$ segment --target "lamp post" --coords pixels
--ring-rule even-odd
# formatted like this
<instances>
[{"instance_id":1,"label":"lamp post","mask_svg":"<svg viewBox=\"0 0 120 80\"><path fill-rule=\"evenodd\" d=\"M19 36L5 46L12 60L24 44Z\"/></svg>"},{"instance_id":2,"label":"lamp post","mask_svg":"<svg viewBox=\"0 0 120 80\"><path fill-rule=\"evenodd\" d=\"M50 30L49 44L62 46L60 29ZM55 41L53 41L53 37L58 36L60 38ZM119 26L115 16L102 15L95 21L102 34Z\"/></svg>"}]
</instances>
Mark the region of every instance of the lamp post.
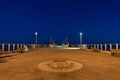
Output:
<instances>
[{"instance_id":1,"label":"lamp post","mask_svg":"<svg viewBox=\"0 0 120 80\"><path fill-rule=\"evenodd\" d=\"M80 50L82 47L82 34L84 33L80 32Z\"/></svg>"},{"instance_id":2,"label":"lamp post","mask_svg":"<svg viewBox=\"0 0 120 80\"><path fill-rule=\"evenodd\" d=\"M36 42L36 48L38 44L38 32L35 32Z\"/></svg>"}]
</instances>

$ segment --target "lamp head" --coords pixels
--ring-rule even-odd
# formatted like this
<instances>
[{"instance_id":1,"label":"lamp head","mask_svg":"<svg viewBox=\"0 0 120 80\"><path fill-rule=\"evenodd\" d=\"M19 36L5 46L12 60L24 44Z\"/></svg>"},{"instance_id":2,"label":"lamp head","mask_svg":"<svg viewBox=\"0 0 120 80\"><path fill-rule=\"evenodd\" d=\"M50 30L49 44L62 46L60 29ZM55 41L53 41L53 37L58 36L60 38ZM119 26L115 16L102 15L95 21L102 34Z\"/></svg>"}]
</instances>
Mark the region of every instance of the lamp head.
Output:
<instances>
[{"instance_id":1,"label":"lamp head","mask_svg":"<svg viewBox=\"0 0 120 80\"><path fill-rule=\"evenodd\" d=\"M80 32L80 36L81 35L84 33Z\"/></svg>"},{"instance_id":2,"label":"lamp head","mask_svg":"<svg viewBox=\"0 0 120 80\"><path fill-rule=\"evenodd\" d=\"M35 35L38 35L38 32L35 32Z\"/></svg>"}]
</instances>

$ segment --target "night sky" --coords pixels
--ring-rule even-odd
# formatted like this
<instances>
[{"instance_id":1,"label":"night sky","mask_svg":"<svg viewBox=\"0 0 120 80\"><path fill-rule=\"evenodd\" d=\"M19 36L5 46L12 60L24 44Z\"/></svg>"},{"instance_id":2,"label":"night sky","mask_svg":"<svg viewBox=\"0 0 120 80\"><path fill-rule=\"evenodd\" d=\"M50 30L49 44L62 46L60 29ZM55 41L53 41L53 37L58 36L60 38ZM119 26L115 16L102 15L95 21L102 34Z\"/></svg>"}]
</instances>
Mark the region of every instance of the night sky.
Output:
<instances>
[{"instance_id":1,"label":"night sky","mask_svg":"<svg viewBox=\"0 0 120 80\"><path fill-rule=\"evenodd\" d=\"M37 30L39 39L39 43L45 44L49 43L50 37L51 36L54 40L55 42L60 44L66 37L67 36L71 44L79 44L79 33L83 31L83 43L120 43L120 4L119 0L92 0L13 0L0 0L0 43L35 43L35 36L34 34Z\"/></svg>"}]
</instances>

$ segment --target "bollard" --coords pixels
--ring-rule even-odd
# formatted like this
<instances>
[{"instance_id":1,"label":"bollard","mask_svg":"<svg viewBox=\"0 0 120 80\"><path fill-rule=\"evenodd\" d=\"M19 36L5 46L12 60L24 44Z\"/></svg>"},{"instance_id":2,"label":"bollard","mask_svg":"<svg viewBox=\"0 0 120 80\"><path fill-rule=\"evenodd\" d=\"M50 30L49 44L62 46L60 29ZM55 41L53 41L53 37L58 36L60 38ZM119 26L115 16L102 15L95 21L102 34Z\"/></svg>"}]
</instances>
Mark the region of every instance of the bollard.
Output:
<instances>
[{"instance_id":1,"label":"bollard","mask_svg":"<svg viewBox=\"0 0 120 80\"><path fill-rule=\"evenodd\" d=\"M87 46L87 44L83 44L82 47L82 49L88 49ZM66 47L68 47L67 45Z\"/></svg>"},{"instance_id":2,"label":"bollard","mask_svg":"<svg viewBox=\"0 0 120 80\"><path fill-rule=\"evenodd\" d=\"M2 45L2 55L4 52L4 42Z\"/></svg>"},{"instance_id":3,"label":"bollard","mask_svg":"<svg viewBox=\"0 0 120 80\"><path fill-rule=\"evenodd\" d=\"M118 48L118 44L116 44L116 50L120 49Z\"/></svg>"},{"instance_id":4,"label":"bollard","mask_svg":"<svg viewBox=\"0 0 120 80\"><path fill-rule=\"evenodd\" d=\"M97 44L97 50L99 50L99 44Z\"/></svg>"},{"instance_id":5,"label":"bollard","mask_svg":"<svg viewBox=\"0 0 120 80\"><path fill-rule=\"evenodd\" d=\"M19 44L17 44L17 52L19 49Z\"/></svg>"},{"instance_id":6,"label":"bollard","mask_svg":"<svg viewBox=\"0 0 120 80\"><path fill-rule=\"evenodd\" d=\"M8 53L10 53L10 44L8 44Z\"/></svg>"},{"instance_id":7,"label":"bollard","mask_svg":"<svg viewBox=\"0 0 120 80\"><path fill-rule=\"evenodd\" d=\"M110 50L112 50L112 44L110 44Z\"/></svg>"},{"instance_id":8,"label":"bollard","mask_svg":"<svg viewBox=\"0 0 120 80\"><path fill-rule=\"evenodd\" d=\"M13 53L15 50L15 44L13 44Z\"/></svg>"},{"instance_id":9,"label":"bollard","mask_svg":"<svg viewBox=\"0 0 120 80\"><path fill-rule=\"evenodd\" d=\"M94 43L94 48L96 48L96 45Z\"/></svg>"},{"instance_id":10,"label":"bollard","mask_svg":"<svg viewBox=\"0 0 120 80\"><path fill-rule=\"evenodd\" d=\"M101 45L101 52L103 49L103 45L101 43L100 47Z\"/></svg>"},{"instance_id":11,"label":"bollard","mask_svg":"<svg viewBox=\"0 0 120 80\"><path fill-rule=\"evenodd\" d=\"M20 49L22 49L22 43L20 46Z\"/></svg>"},{"instance_id":12,"label":"bollard","mask_svg":"<svg viewBox=\"0 0 120 80\"><path fill-rule=\"evenodd\" d=\"M36 48L36 44L33 44L34 50Z\"/></svg>"},{"instance_id":13,"label":"bollard","mask_svg":"<svg viewBox=\"0 0 120 80\"><path fill-rule=\"evenodd\" d=\"M107 45L105 43L105 51L107 51Z\"/></svg>"}]
</instances>

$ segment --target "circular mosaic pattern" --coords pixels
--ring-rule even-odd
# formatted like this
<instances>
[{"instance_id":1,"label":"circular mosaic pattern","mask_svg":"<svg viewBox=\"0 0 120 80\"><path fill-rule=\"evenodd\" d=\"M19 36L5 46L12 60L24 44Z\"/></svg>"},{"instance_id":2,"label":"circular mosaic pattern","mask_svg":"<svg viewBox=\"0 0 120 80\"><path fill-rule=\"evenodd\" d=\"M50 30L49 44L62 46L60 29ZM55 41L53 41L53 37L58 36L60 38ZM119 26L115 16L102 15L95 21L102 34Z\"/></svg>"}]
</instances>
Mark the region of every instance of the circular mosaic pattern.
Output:
<instances>
[{"instance_id":1,"label":"circular mosaic pattern","mask_svg":"<svg viewBox=\"0 0 120 80\"><path fill-rule=\"evenodd\" d=\"M39 64L38 66L41 70L53 72L71 72L77 70L79 70L84 66L80 63L75 61L67 60L49 60L51 61L46 61Z\"/></svg>"}]
</instances>

